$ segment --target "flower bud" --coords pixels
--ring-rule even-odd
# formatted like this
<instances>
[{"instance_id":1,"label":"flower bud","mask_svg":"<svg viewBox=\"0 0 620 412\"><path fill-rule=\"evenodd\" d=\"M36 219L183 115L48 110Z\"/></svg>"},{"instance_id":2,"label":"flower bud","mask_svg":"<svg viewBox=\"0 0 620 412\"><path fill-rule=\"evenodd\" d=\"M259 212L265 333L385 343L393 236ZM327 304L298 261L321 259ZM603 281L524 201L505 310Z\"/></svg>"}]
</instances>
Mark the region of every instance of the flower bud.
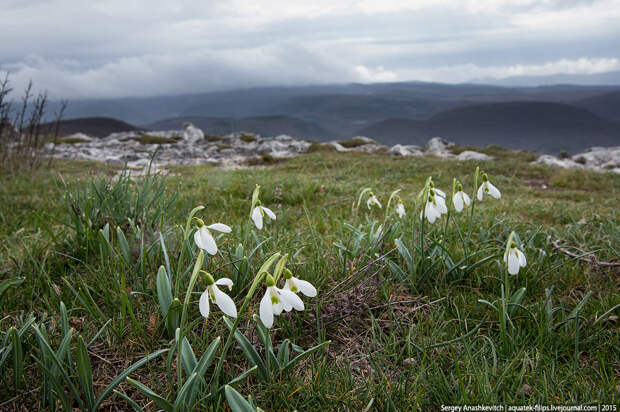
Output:
<instances>
[{"instance_id":1,"label":"flower bud","mask_svg":"<svg viewBox=\"0 0 620 412\"><path fill-rule=\"evenodd\" d=\"M284 275L286 279L291 279L293 276L292 272L288 269L285 269Z\"/></svg>"},{"instance_id":2,"label":"flower bud","mask_svg":"<svg viewBox=\"0 0 620 412\"><path fill-rule=\"evenodd\" d=\"M273 277L269 274L267 274L265 278L265 282L268 287L272 287L275 286L275 281Z\"/></svg>"}]
</instances>

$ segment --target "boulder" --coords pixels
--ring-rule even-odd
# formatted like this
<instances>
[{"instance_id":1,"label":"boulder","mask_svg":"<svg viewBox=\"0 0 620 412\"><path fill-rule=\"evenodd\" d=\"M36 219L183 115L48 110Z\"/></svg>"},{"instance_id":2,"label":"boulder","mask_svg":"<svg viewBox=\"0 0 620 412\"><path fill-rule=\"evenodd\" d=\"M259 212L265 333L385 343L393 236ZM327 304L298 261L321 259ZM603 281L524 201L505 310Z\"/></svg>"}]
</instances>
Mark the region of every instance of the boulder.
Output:
<instances>
[{"instance_id":1,"label":"boulder","mask_svg":"<svg viewBox=\"0 0 620 412\"><path fill-rule=\"evenodd\" d=\"M414 156L419 156L424 155L420 147L413 145L404 145L396 144L389 149L388 153L392 155L405 157Z\"/></svg>"},{"instance_id":2,"label":"boulder","mask_svg":"<svg viewBox=\"0 0 620 412\"><path fill-rule=\"evenodd\" d=\"M444 157L446 154L450 154L448 150L455 146L455 144L444 139L440 137L432 137L426 145L426 154L432 154Z\"/></svg>"},{"instance_id":3,"label":"boulder","mask_svg":"<svg viewBox=\"0 0 620 412\"><path fill-rule=\"evenodd\" d=\"M187 123L184 125L183 138L184 141L190 143L195 143L199 142L204 141L204 135L203 131L195 126L191 123Z\"/></svg>"},{"instance_id":4,"label":"boulder","mask_svg":"<svg viewBox=\"0 0 620 412\"><path fill-rule=\"evenodd\" d=\"M482 161L486 160L490 160L494 159L490 156L483 153L472 151L467 150L462 152L458 155L456 157L457 160L478 160Z\"/></svg>"},{"instance_id":5,"label":"boulder","mask_svg":"<svg viewBox=\"0 0 620 412\"><path fill-rule=\"evenodd\" d=\"M584 166L576 162L571 159L560 159L554 156L550 155L542 155L533 163L565 168L583 168Z\"/></svg>"}]
</instances>

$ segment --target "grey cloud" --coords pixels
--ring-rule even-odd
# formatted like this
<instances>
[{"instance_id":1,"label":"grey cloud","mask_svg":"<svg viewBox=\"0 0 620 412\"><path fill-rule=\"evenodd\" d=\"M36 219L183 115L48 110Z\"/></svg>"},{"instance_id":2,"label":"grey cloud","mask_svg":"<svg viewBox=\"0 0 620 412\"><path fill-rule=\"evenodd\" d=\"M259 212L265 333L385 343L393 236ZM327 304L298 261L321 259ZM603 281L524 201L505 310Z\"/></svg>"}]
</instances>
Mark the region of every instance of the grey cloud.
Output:
<instances>
[{"instance_id":1,"label":"grey cloud","mask_svg":"<svg viewBox=\"0 0 620 412\"><path fill-rule=\"evenodd\" d=\"M76 0L24 1L9 0L0 18L4 41L0 53L0 71L9 71L16 87L24 86L30 79L57 97L97 97L142 96L196 92L251 86L371 81L375 72L378 79L416 80L402 77L410 73L432 73L433 67L442 68L435 73L447 77L434 80L451 82L450 67L468 66L485 73L484 66L521 65L527 67L568 59L619 58L620 28L611 23L620 8L607 12L609 1L559 0L530 1L517 6L500 0L497 7L477 11L453 6L430 6L415 10L391 10L368 14L355 8L330 15L278 17L278 10L269 18L251 16L223 1L203 2L174 2L159 0L148 2L129 2L118 0L80 2ZM576 8L593 10L593 23L575 21L575 27L523 26L515 23L514 17L524 18L542 13L570 11Z\"/></svg>"}]
</instances>

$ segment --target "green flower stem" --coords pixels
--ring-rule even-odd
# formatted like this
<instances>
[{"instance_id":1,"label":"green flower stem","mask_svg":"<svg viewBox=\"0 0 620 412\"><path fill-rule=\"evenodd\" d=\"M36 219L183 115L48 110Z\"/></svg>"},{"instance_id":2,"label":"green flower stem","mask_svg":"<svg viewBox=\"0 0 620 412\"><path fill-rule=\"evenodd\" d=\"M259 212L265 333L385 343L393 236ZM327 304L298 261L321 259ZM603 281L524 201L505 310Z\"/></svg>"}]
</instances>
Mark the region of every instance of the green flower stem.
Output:
<instances>
[{"instance_id":1,"label":"green flower stem","mask_svg":"<svg viewBox=\"0 0 620 412\"><path fill-rule=\"evenodd\" d=\"M204 251L200 250L199 254L195 263L194 266L184 301L183 306L181 319L179 327L180 332L177 341L177 349L179 352L181 343L184 336L184 325L186 320L187 314L187 309L189 305L190 298L199 275L203 264L204 256ZM182 369L179 364L177 367L178 381L177 380L179 389L181 388L182 384ZM180 358L180 351L179 353Z\"/></svg>"},{"instance_id":2,"label":"green flower stem","mask_svg":"<svg viewBox=\"0 0 620 412\"><path fill-rule=\"evenodd\" d=\"M248 291L237 316L230 331L222 350L222 354L218 362L213 380L212 381L213 388L212 393L220 386L219 382L221 371L229 349L232 343L232 340L237 329L241 317L240 315L245 312L257 288L273 263L281 254L276 253L265 261L255 277Z\"/></svg>"},{"instance_id":3,"label":"green flower stem","mask_svg":"<svg viewBox=\"0 0 620 412\"><path fill-rule=\"evenodd\" d=\"M474 212L476 201L477 198L476 193L478 186L478 178L480 171L479 167L477 167L475 172L474 181L474 186L471 199L472 203L469 220L468 235L467 237L470 244L472 242L471 239L472 224Z\"/></svg>"},{"instance_id":4,"label":"green flower stem","mask_svg":"<svg viewBox=\"0 0 620 412\"><path fill-rule=\"evenodd\" d=\"M183 241L181 246L181 250L178 262L177 261L176 278L174 284L174 296L178 296L180 285L181 268L183 263L186 252L186 247L191 231L191 225L194 215L205 207L201 205L194 208L190 213L186 222L183 234ZM168 274L171 276L173 274Z\"/></svg>"}]
</instances>

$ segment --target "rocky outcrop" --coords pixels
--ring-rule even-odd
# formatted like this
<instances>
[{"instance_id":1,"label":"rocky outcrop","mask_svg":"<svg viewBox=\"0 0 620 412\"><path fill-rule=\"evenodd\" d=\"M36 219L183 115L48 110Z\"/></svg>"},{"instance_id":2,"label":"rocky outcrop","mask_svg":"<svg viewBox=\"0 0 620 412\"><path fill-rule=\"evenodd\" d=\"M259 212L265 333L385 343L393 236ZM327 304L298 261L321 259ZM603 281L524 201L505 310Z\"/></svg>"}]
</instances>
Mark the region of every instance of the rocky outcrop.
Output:
<instances>
[{"instance_id":1,"label":"rocky outcrop","mask_svg":"<svg viewBox=\"0 0 620 412\"><path fill-rule=\"evenodd\" d=\"M267 138L245 133L235 133L220 137L209 136L206 140L203 131L190 124L185 127L183 131L160 131L116 133L101 139L93 139L87 142L77 139L62 141L58 144L47 144L44 150L45 154L58 158L101 161L119 165L126 164L130 168L139 169L149 165L151 158L157 167L171 164L190 165L209 163L227 166L236 166L246 164L256 164L294 156L307 151L311 143L285 135Z\"/></svg>"},{"instance_id":2,"label":"rocky outcrop","mask_svg":"<svg viewBox=\"0 0 620 412\"><path fill-rule=\"evenodd\" d=\"M204 140L205 136L202 130L198 128L191 123L185 123L184 126L183 136L183 140L188 143L193 144Z\"/></svg>"},{"instance_id":3,"label":"rocky outcrop","mask_svg":"<svg viewBox=\"0 0 620 412\"><path fill-rule=\"evenodd\" d=\"M541 155L534 163L547 165L564 168L581 168L588 169L600 172L611 171L611 172L620 173L620 146L606 148L602 147L594 147L586 150L585 152L570 156L557 157L549 155Z\"/></svg>"},{"instance_id":4,"label":"rocky outcrop","mask_svg":"<svg viewBox=\"0 0 620 412\"><path fill-rule=\"evenodd\" d=\"M155 167L173 164L190 165L210 163L229 167L267 163L296 156L309 150L312 145L321 145L340 152L386 153L398 157L409 157L429 155L461 161L485 161L492 160L491 156L479 152L467 150L454 155L455 144L440 137L434 137L423 148L413 145L396 145L388 147L364 136L358 136L345 140L322 143L314 143L285 135L273 137L263 137L249 133L234 133L224 136L207 136L198 128L191 124L186 124L184 130L158 131L134 131L112 134L104 138L95 138L79 133L59 139L57 144L47 143L42 150L44 155L52 156L58 158L101 161L121 165L126 164L129 168L140 169L148 166L152 160ZM535 163L567 168L582 168L600 171L611 171L620 173L620 146L607 148L595 147L577 155L560 158L548 155L541 155Z\"/></svg>"}]
</instances>

